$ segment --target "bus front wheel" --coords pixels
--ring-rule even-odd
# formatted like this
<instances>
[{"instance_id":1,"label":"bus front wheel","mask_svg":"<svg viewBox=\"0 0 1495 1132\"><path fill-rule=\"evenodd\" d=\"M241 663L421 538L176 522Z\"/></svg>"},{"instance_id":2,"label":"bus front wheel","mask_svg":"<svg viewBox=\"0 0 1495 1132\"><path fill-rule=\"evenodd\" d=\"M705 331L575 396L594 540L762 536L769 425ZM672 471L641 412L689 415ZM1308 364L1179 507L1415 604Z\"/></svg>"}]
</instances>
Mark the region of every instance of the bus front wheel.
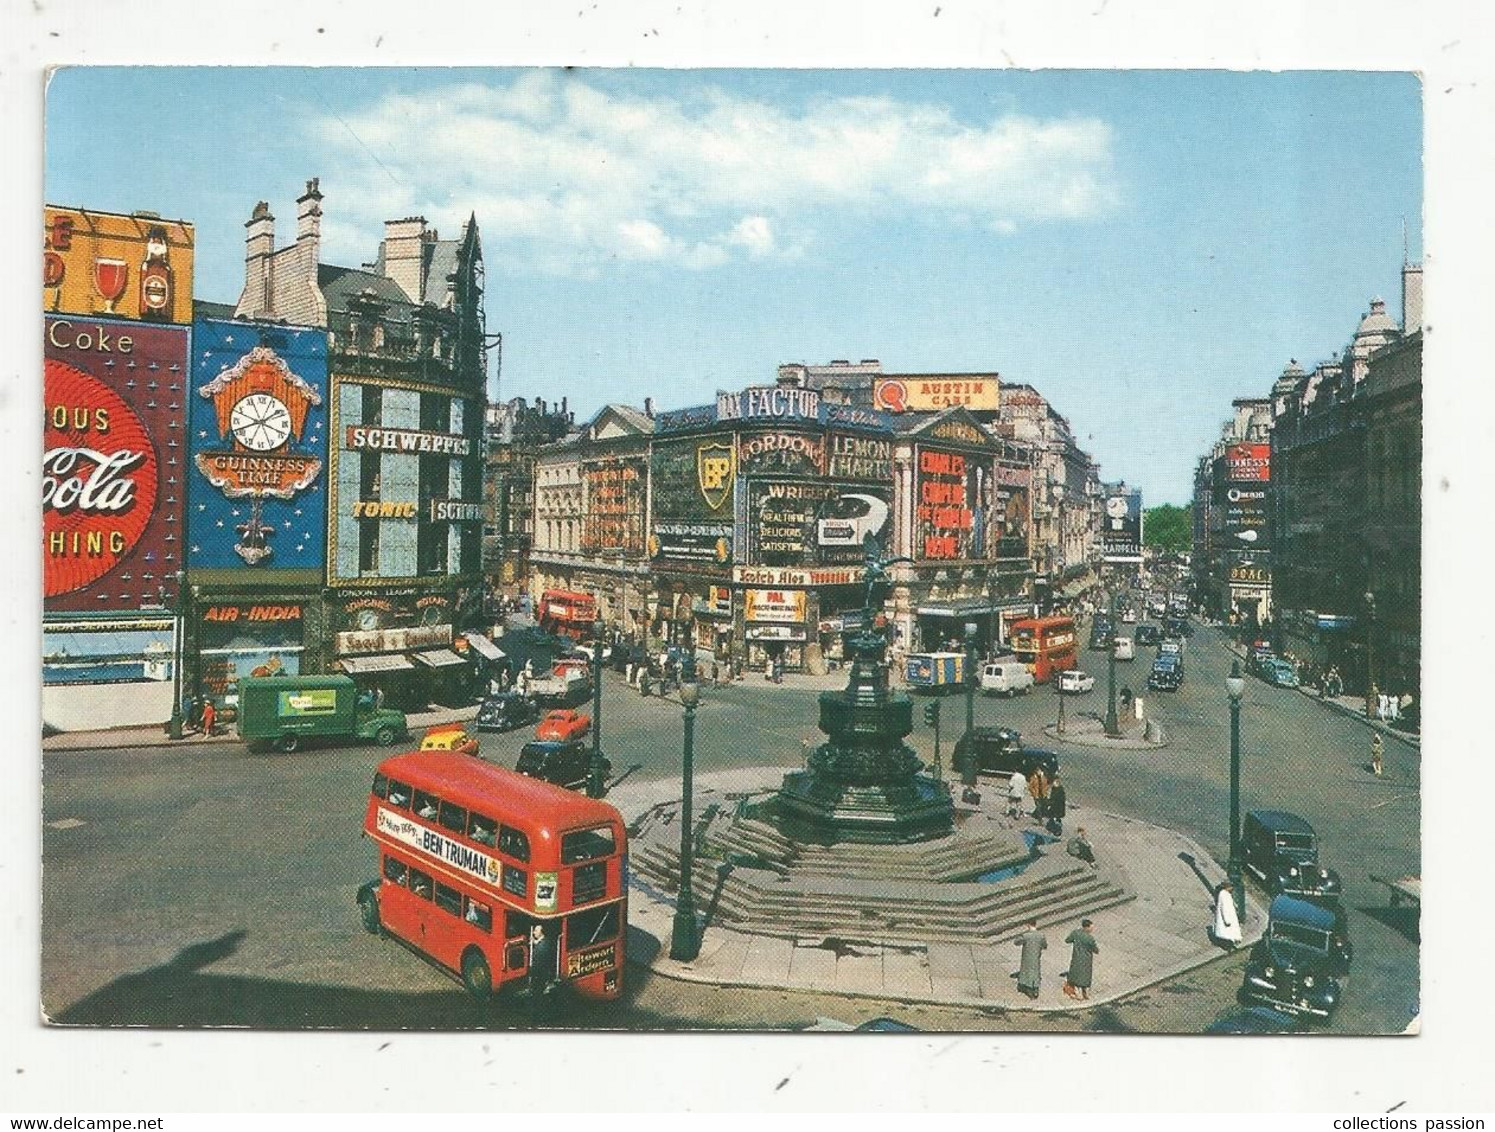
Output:
<instances>
[{"instance_id":1,"label":"bus front wheel","mask_svg":"<svg viewBox=\"0 0 1495 1132\"><path fill-rule=\"evenodd\" d=\"M366 893L359 900L360 913L363 926L371 934L378 934L381 927L377 900L372 893Z\"/></svg>"},{"instance_id":2,"label":"bus front wheel","mask_svg":"<svg viewBox=\"0 0 1495 1132\"><path fill-rule=\"evenodd\" d=\"M294 733L287 733L280 736L276 744L279 750L285 753L292 753L296 751L299 745L299 737Z\"/></svg>"},{"instance_id":3,"label":"bus front wheel","mask_svg":"<svg viewBox=\"0 0 1495 1132\"><path fill-rule=\"evenodd\" d=\"M463 955L462 966L462 978L464 987L478 1001L486 1000L492 994L492 981L491 972L485 957L477 948L471 948Z\"/></svg>"}]
</instances>

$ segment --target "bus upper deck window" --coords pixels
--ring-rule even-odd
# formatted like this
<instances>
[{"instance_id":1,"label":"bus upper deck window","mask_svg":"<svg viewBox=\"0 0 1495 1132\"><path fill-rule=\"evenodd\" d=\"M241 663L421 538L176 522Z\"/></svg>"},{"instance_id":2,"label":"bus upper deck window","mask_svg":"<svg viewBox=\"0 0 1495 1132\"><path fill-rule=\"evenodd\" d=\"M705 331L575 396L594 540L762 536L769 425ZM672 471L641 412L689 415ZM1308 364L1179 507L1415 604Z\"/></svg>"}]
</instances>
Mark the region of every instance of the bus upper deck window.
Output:
<instances>
[{"instance_id":1,"label":"bus upper deck window","mask_svg":"<svg viewBox=\"0 0 1495 1132\"><path fill-rule=\"evenodd\" d=\"M494 820L472 811L469 816L468 836L475 842L494 847L496 839L496 824Z\"/></svg>"},{"instance_id":2,"label":"bus upper deck window","mask_svg":"<svg viewBox=\"0 0 1495 1132\"><path fill-rule=\"evenodd\" d=\"M466 809L444 801L440 805L439 822L444 828L460 834L465 832L467 823L467 813Z\"/></svg>"},{"instance_id":3,"label":"bus upper deck window","mask_svg":"<svg viewBox=\"0 0 1495 1132\"><path fill-rule=\"evenodd\" d=\"M615 849L615 840L611 827L603 827L564 834L561 841L561 858L563 865L593 860L611 855Z\"/></svg>"},{"instance_id":4,"label":"bus upper deck window","mask_svg":"<svg viewBox=\"0 0 1495 1132\"><path fill-rule=\"evenodd\" d=\"M388 777L381 773L376 773L373 780L372 791L373 795L382 799L386 799L388 795L389 782Z\"/></svg>"},{"instance_id":5,"label":"bus upper deck window","mask_svg":"<svg viewBox=\"0 0 1495 1132\"><path fill-rule=\"evenodd\" d=\"M437 817L439 805L439 799L435 796L423 791L416 791L414 797L413 808L416 815L429 820Z\"/></svg>"},{"instance_id":6,"label":"bus upper deck window","mask_svg":"<svg viewBox=\"0 0 1495 1132\"><path fill-rule=\"evenodd\" d=\"M499 829L498 838L498 847L500 851L521 861L530 861L530 849L527 835L521 831L503 824Z\"/></svg>"},{"instance_id":7,"label":"bus upper deck window","mask_svg":"<svg viewBox=\"0 0 1495 1132\"><path fill-rule=\"evenodd\" d=\"M389 782L387 799L392 805L402 808L408 808L412 793L411 787L407 784L392 780Z\"/></svg>"}]
</instances>

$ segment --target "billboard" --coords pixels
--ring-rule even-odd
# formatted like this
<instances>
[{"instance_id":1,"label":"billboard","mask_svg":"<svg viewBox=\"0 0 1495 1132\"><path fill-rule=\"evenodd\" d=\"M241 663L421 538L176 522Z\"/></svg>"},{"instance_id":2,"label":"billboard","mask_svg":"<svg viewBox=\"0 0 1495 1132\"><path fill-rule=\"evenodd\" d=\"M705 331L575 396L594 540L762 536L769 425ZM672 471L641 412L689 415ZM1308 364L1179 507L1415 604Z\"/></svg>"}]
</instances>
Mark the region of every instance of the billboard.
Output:
<instances>
[{"instance_id":1,"label":"billboard","mask_svg":"<svg viewBox=\"0 0 1495 1132\"><path fill-rule=\"evenodd\" d=\"M49 206L44 209L43 304L44 312L181 324L192 322L194 242L193 225L144 213L125 215Z\"/></svg>"},{"instance_id":2,"label":"billboard","mask_svg":"<svg viewBox=\"0 0 1495 1132\"><path fill-rule=\"evenodd\" d=\"M47 315L44 328L44 446L42 476L44 609L48 612L115 612L175 602L177 572L185 567L181 557L189 330L181 327Z\"/></svg>"},{"instance_id":3,"label":"billboard","mask_svg":"<svg viewBox=\"0 0 1495 1132\"><path fill-rule=\"evenodd\" d=\"M1240 443L1227 446L1225 454L1225 478L1232 483L1253 482L1268 482L1270 478L1270 445L1263 443Z\"/></svg>"},{"instance_id":4,"label":"billboard","mask_svg":"<svg viewBox=\"0 0 1495 1132\"><path fill-rule=\"evenodd\" d=\"M1110 490L1105 501L1102 519L1102 536L1104 559L1109 562L1136 562L1142 559L1142 504L1140 491L1122 488Z\"/></svg>"},{"instance_id":5,"label":"billboard","mask_svg":"<svg viewBox=\"0 0 1495 1132\"><path fill-rule=\"evenodd\" d=\"M993 480L989 462L974 455L921 446L917 453L914 557L923 560L948 560L987 557Z\"/></svg>"},{"instance_id":6,"label":"billboard","mask_svg":"<svg viewBox=\"0 0 1495 1132\"><path fill-rule=\"evenodd\" d=\"M824 437L805 433L782 431L744 433L740 439L738 461L740 473L746 475L770 474L824 475L826 442Z\"/></svg>"},{"instance_id":7,"label":"billboard","mask_svg":"<svg viewBox=\"0 0 1495 1132\"><path fill-rule=\"evenodd\" d=\"M891 439L846 433L833 433L827 439L827 459L826 474L832 478L891 483L893 476L893 443Z\"/></svg>"},{"instance_id":8,"label":"billboard","mask_svg":"<svg viewBox=\"0 0 1495 1132\"><path fill-rule=\"evenodd\" d=\"M204 319L195 324L189 438L187 561L192 568L323 569L325 564L327 420L327 358L325 330Z\"/></svg>"},{"instance_id":9,"label":"billboard","mask_svg":"<svg viewBox=\"0 0 1495 1132\"><path fill-rule=\"evenodd\" d=\"M744 620L749 622L801 623L806 620L807 596L805 589L746 589L744 593Z\"/></svg>"},{"instance_id":10,"label":"billboard","mask_svg":"<svg viewBox=\"0 0 1495 1132\"><path fill-rule=\"evenodd\" d=\"M886 485L849 482L755 479L747 481L747 554L753 565L794 566L859 562L864 559L864 540L869 534L886 546L891 530L891 488Z\"/></svg>"},{"instance_id":11,"label":"billboard","mask_svg":"<svg viewBox=\"0 0 1495 1132\"><path fill-rule=\"evenodd\" d=\"M977 411L996 411L999 407L999 379L995 376L973 377L953 375L926 375L878 378L874 381L873 402L876 409L897 413L912 411L939 411L959 405Z\"/></svg>"},{"instance_id":12,"label":"billboard","mask_svg":"<svg viewBox=\"0 0 1495 1132\"><path fill-rule=\"evenodd\" d=\"M731 560L735 513L736 451L732 435L718 435L683 440L659 442L653 446L651 470L653 507L649 548L651 558L726 566Z\"/></svg>"},{"instance_id":13,"label":"billboard","mask_svg":"<svg viewBox=\"0 0 1495 1132\"><path fill-rule=\"evenodd\" d=\"M1271 543L1270 535L1268 487L1263 483L1240 482L1223 484L1218 490L1216 503L1223 517L1222 528L1223 545L1227 549L1242 551L1262 551L1270 549Z\"/></svg>"},{"instance_id":14,"label":"billboard","mask_svg":"<svg viewBox=\"0 0 1495 1132\"><path fill-rule=\"evenodd\" d=\"M581 477L585 491L579 549L588 554L614 548L629 556L642 556L645 549L647 466L643 457L582 462Z\"/></svg>"}]
</instances>

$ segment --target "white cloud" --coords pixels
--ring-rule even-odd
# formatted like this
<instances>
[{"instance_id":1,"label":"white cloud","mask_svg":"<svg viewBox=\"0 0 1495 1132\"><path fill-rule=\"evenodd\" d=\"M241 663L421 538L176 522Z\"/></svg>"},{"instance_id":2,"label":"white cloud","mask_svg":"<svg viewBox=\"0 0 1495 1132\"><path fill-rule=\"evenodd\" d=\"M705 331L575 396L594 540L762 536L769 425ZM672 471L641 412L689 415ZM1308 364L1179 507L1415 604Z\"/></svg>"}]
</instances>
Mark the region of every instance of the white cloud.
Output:
<instances>
[{"instance_id":1,"label":"white cloud","mask_svg":"<svg viewBox=\"0 0 1495 1132\"><path fill-rule=\"evenodd\" d=\"M476 211L491 260L519 258L546 271L593 271L607 259L652 260L703 270L737 259L798 255L820 223L922 223L1007 234L1036 222L1086 219L1115 207L1111 130L1094 118L1038 119L1010 114L979 123L959 119L945 106L879 97L823 98L794 109L699 86L667 96L614 96L573 75L534 71L505 85L461 84L421 95L392 94L358 112L315 121L315 142L338 162L329 172L327 209L368 230L389 217L419 213L447 227Z\"/></svg>"}]
</instances>

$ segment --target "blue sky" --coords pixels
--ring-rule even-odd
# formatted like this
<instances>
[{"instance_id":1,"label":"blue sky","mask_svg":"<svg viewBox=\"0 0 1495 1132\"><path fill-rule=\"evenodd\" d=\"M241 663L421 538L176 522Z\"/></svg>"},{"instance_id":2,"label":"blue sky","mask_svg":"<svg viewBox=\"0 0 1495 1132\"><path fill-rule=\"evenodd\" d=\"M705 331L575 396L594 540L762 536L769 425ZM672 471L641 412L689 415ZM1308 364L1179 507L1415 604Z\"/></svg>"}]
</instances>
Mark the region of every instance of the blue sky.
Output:
<instances>
[{"instance_id":1,"label":"blue sky","mask_svg":"<svg viewBox=\"0 0 1495 1132\"><path fill-rule=\"evenodd\" d=\"M282 243L294 235L294 199L313 175L324 191L324 259L352 265L374 257L383 219L420 213L449 236L475 210L485 243L490 328L504 333L502 396L568 397L581 419L605 401L654 399L660 408L707 401L716 389L770 380L779 362L878 357L890 371L994 370L1037 387L1067 417L1106 477L1140 485L1147 503L1187 501L1194 461L1218 432L1233 397L1263 394L1290 357L1310 365L1340 351L1374 295L1398 312L1404 219L1411 259L1421 258L1421 87L1412 74L1093 71L773 71L97 68L60 71L47 95L46 200L110 210L150 209L197 224L197 297L233 302L242 282L243 224L256 200L269 200Z\"/></svg>"}]
</instances>

